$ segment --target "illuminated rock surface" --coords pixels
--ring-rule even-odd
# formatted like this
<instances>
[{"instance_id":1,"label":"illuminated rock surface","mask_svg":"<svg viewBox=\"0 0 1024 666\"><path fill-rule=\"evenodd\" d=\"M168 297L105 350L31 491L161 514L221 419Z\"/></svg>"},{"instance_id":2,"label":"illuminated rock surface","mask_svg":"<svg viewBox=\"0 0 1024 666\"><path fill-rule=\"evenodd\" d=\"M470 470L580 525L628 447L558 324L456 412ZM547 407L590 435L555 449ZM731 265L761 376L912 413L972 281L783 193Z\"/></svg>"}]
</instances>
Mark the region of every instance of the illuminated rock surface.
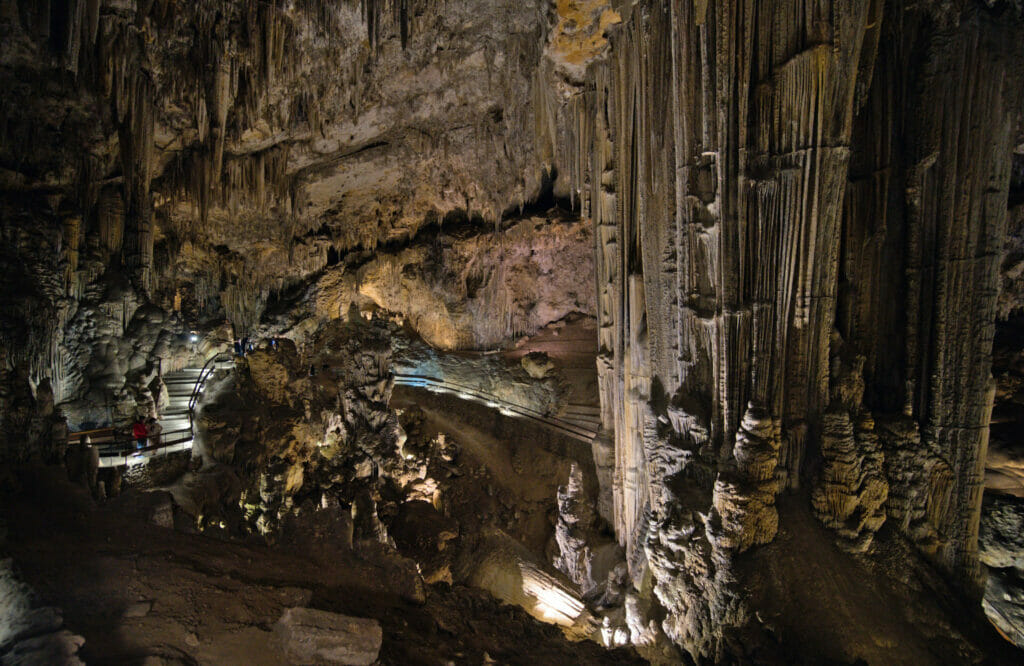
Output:
<instances>
[{"instance_id":1,"label":"illuminated rock surface","mask_svg":"<svg viewBox=\"0 0 1024 666\"><path fill-rule=\"evenodd\" d=\"M1024 503L1017 497L986 497L980 535L980 548L981 560L989 569L989 576L986 587L984 601L987 613L995 625L1018 646L1024 647Z\"/></svg>"}]
</instances>

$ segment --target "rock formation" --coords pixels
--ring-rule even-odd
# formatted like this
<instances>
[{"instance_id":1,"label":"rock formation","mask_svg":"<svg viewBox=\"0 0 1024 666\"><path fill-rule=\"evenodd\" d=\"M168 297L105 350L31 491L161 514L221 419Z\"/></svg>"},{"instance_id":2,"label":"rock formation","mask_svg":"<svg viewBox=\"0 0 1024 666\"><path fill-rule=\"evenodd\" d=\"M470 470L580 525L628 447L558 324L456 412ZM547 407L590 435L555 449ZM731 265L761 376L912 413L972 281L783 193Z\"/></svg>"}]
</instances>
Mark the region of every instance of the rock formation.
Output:
<instances>
[{"instance_id":1,"label":"rock formation","mask_svg":"<svg viewBox=\"0 0 1024 666\"><path fill-rule=\"evenodd\" d=\"M986 497L979 541L981 561L989 568L989 576L985 590L984 603L987 614L993 623L1019 647L1024 647L1024 547L1021 541L1024 530L1024 508L1018 498Z\"/></svg>"},{"instance_id":2,"label":"rock formation","mask_svg":"<svg viewBox=\"0 0 1024 666\"><path fill-rule=\"evenodd\" d=\"M203 462L172 492L197 529L318 549L372 551L401 569L415 566L393 552L423 550L421 572L429 582L491 578L504 590L509 566L529 561L530 579L564 592L571 624L585 614L565 579L543 569L552 561L602 613L601 642L645 646L659 659L681 648L695 661L780 660L804 637L799 626L763 612L773 584L749 566L763 557L779 575L794 575L795 550L825 553L838 572L862 571L917 600L949 595L977 607L984 584L978 538L994 399L1011 404L1019 388L1013 369L992 373L996 317L1019 314L1022 275L1024 11L1017 0L727 0L341 0L193 0L0 0L0 465L71 461L75 478L99 493L80 451L65 452L66 431L159 413L167 399L164 373L207 361L233 338L279 338L215 377L197 426ZM424 369L548 416L565 406L571 383L540 355L489 356L557 322L596 317L601 428L587 456L552 437L534 491L557 475L558 494L525 499L489 483L525 467L477 449L483 467L466 471L443 433L410 439L403 428L452 416L436 405L400 414L392 405L394 369ZM481 515L452 527L444 494L462 494L460 509L482 501ZM485 532L504 545L474 570L464 556ZM973 615L944 634L980 655ZM881 656L896 661L920 650L941 661L941 649L910 641ZM995 457L1009 478L1017 455L997 437ZM846 644L814 658L855 660L862 655ZM925 636L925 616L908 611L902 622ZM416 516L438 529L437 539L415 532Z\"/></svg>"},{"instance_id":3,"label":"rock formation","mask_svg":"<svg viewBox=\"0 0 1024 666\"><path fill-rule=\"evenodd\" d=\"M10 559L0 560L0 608L3 612L3 619L0 623L0 653L4 653L4 661L13 664L45 663L63 666L80 666L85 663L76 655L85 640L63 628L63 619L60 609L35 603L35 594L26 584L18 580L13 571Z\"/></svg>"},{"instance_id":4,"label":"rock formation","mask_svg":"<svg viewBox=\"0 0 1024 666\"><path fill-rule=\"evenodd\" d=\"M290 608L285 610L275 627L285 645L286 653L297 664L314 664L323 663L368 666L377 661L382 639L381 626L375 621L302 608Z\"/></svg>"},{"instance_id":5,"label":"rock formation","mask_svg":"<svg viewBox=\"0 0 1024 666\"><path fill-rule=\"evenodd\" d=\"M555 528L555 539L559 550L553 564L574 582L585 596L593 598L602 595L605 603L623 601L615 597L617 590L609 590L609 580L616 582L618 565L623 562L623 554L617 544L601 534L596 514L584 486L582 470L575 463L571 469L567 483L558 490L558 522Z\"/></svg>"},{"instance_id":6,"label":"rock formation","mask_svg":"<svg viewBox=\"0 0 1024 666\"><path fill-rule=\"evenodd\" d=\"M731 564L742 551L773 538L779 517L773 505L777 491L804 486L809 469L822 464L816 508L825 521L861 547L887 515L937 563L970 589L978 587L977 532L991 399L991 349L1015 117L1020 107L1020 60L1012 54L1013 28L994 11L973 3L793 3L765 11L746 3L636 4L612 37L609 59L588 71L588 94L569 103L566 153L587 156L570 175L598 239L597 272L605 424L615 435L615 527L638 582L649 566L668 617L664 624L669 636L696 655L719 660L731 646L729 633L753 622ZM842 405L851 415L829 413L839 376L829 372L834 340L840 340L847 355L862 355L863 405ZM891 421L872 435L871 423Z\"/></svg>"}]
</instances>

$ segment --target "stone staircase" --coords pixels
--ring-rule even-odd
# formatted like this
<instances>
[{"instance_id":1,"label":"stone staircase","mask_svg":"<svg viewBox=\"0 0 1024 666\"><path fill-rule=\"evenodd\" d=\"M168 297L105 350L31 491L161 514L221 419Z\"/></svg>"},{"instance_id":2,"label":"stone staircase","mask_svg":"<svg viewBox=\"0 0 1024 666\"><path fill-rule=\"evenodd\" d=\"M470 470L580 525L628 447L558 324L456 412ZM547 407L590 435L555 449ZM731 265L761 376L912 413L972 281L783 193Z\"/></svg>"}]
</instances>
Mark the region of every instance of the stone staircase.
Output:
<instances>
[{"instance_id":1,"label":"stone staircase","mask_svg":"<svg viewBox=\"0 0 1024 666\"><path fill-rule=\"evenodd\" d=\"M108 444L100 444L100 467L133 466L148 462L151 458L181 451L192 450L194 435L190 401L199 381L203 379L203 384L208 380L209 372L204 377L203 368L190 367L163 375L163 380L167 390L168 402L162 407L159 422L162 428L158 445L151 441L149 446L141 451L135 451L133 441L126 445L112 441ZM232 367L234 362L227 360L217 360L211 369L220 369ZM199 385L199 393L203 391L203 386Z\"/></svg>"},{"instance_id":2,"label":"stone staircase","mask_svg":"<svg viewBox=\"0 0 1024 666\"><path fill-rule=\"evenodd\" d=\"M164 375L163 380L167 390L169 399L167 404L161 410L159 422L162 427L161 438L169 441L176 438L175 434L187 430L189 434L188 442L191 446L191 428L189 402L201 373L201 368L186 368L181 370Z\"/></svg>"}]
</instances>

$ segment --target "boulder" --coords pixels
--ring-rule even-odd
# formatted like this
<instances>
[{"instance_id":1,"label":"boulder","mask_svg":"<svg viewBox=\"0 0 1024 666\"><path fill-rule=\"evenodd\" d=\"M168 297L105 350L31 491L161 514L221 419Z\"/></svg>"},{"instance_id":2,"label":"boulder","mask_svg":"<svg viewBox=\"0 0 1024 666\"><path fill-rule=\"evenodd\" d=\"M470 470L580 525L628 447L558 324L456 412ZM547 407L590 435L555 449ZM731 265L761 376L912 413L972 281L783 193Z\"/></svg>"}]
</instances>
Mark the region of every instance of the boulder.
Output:
<instances>
[{"instance_id":1,"label":"boulder","mask_svg":"<svg viewBox=\"0 0 1024 666\"><path fill-rule=\"evenodd\" d=\"M293 664L342 664L356 666L368 666L377 660L382 641L382 628L376 620L352 617L308 608L287 608L273 629L283 643L287 653Z\"/></svg>"},{"instance_id":2,"label":"boulder","mask_svg":"<svg viewBox=\"0 0 1024 666\"><path fill-rule=\"evenodd\" d=\"M85 641L83 637L73 634L67 629L26 639L14 644L3 657L2 662L4 666L32 666L44 664L55 666L84 666L85 662L78 658L77 653Z\"/></svg>"},{"instance_id":3,"label":"boulder","mask_svg":"<svg viewBox=\"0 0 1024 666\"><path fill-rule=\"evenodd\" d=\"M979 538L980 561L988 568L988 576L984 592L983 607L990 621L1012 642L1019 647L1024 647L1024 498L1005 495L986 493L983 504Z\"/></svg>"},{"instance_id":4,"label":"boulder","mask_svg":"<svg viewBox=\"0 0 1024 666\"><path fill-rule=\"evenodd\" d=\"M523 368L531 378L538 379L544 379L554 368L554 364L545 352L530 352L522 357L520 362Z\"/></svg>"}]
</instances>

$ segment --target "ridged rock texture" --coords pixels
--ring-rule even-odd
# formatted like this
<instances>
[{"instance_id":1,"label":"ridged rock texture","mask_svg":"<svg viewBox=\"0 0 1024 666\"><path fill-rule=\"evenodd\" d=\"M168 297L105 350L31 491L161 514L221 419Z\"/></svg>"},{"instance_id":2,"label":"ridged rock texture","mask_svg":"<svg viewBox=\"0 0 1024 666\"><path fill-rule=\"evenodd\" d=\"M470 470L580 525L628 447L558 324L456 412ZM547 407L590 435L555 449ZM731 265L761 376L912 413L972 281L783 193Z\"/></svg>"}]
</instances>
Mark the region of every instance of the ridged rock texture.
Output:
<instances>
[{"instance_id":1,"label":"ridged rock texture","mask_svg":"<svg viewBox=\"0 0 1024 666\"><path fill-rule=\"evenodd\" d=\"M719 660L729 647L729 629L750 623L731 563L740 552L773 538L779 518L773 501L780 489L813 485L816 513L847 542L862 547L887 514L941 566L970 589L979 585L977 535L988 424L992 401L991 354L1015 120L1020 108L1020 63L1013 19L976 3L830 2L635 3L611 39L610 58L589 68L585 91L567 104L563 159L596 233L603 415L615 439L614 523L638 583L648 569L668 617L663 624L670 637L696 654ZM849 402L834 395L847 370L832 372L831 358L841 356L861 375L863 399ZM872 435L871 421L886 422Z\"/></svg>"},{"instance_id":2,"label":"ridged rock texture","mask_svg":"<svg viewBox=\"0 0 1024 666\"><path fill-rule=\"evenodd\" d=\"M445 350L498 348L578 309L597 318L602 423L594 454L602 484L596 506L624 549L630 580L625 617L634 643L670 640L696 658L717 661L755 650L770 629L750 604L740 560L787 529L787 506L811 511L843 549L864 554L890 526L969 594L981 594L977 538L994 384L991 374L995 316L1012 309L1014 258L1003 264L1012 151L1020 145L1022 16L1018 3L975 0L290 0L0 0L0 461L44 455L54 404L74 409L80 420L124 415L157 402L159 368L183 364L194 351L174 336L195 328L249 335L295 293L308 293L306 335L355 304L396 311L428 341ZM369 367L363 393L338 396L380 432L389 385L386 370ZM274 519L290 482L284 469L269 474L261 515ZM291 395L257 356L252 380ZM567 522L561 527L567 554L586 545ZM535 207L557 201L573 210L567 221ZM457 223L473 230L452 240L441 232Z\"/></svg>"}]
</instances>

